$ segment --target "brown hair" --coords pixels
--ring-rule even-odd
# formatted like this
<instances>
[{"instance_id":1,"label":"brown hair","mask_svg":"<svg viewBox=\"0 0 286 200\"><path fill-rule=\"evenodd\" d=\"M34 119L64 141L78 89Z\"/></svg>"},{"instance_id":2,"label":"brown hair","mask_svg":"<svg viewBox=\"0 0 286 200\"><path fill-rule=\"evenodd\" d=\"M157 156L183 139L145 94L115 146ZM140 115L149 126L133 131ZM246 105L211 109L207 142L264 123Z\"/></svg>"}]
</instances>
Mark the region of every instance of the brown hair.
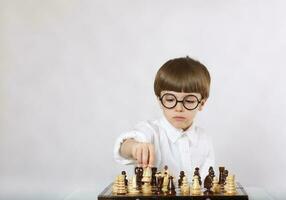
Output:
<instances>
[{"instance_id":1,"label":"brown hair","mask_svg":"<svg viewBox=\"0 0 286 200\"><path fill-rule=\"evenodd\" d=\"M156 75L154 83L154 89L156 96L160 97L161 91L166 90L178 92L184 92L188 93L192 92L201 94L203 99L207 99L209 96L210 81L211 81L210 75L206 67L198 61L195 60L187 56L187 57L178 58L172 59L166 62L159 70Z\"/></svg>"}]
</instances>

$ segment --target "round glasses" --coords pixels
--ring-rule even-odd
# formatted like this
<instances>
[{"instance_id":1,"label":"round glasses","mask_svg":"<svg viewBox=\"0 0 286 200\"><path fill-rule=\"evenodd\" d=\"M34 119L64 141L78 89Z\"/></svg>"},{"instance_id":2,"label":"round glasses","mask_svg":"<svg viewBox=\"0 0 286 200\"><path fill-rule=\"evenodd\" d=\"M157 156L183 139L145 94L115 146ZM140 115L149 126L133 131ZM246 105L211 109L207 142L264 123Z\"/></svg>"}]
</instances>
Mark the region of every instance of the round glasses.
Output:
<instances>
[{"instance_id":1,"label":"round glasses","mask_svg":"<svg viewBox=\"0 0 286 200\"><path fill-rule=\"evenodd\" d=\"M198 98L197 96L193 95L188 95L184 97L182 101L178 101L175 95L168 93L165 94L159 98L163 106L168 109L172 109L172 108L176 107L176 106L178 102L183 104L184 108L186 108L188 110L192 110L196 109L201 102Z\"/></svg>"}]
</instances>

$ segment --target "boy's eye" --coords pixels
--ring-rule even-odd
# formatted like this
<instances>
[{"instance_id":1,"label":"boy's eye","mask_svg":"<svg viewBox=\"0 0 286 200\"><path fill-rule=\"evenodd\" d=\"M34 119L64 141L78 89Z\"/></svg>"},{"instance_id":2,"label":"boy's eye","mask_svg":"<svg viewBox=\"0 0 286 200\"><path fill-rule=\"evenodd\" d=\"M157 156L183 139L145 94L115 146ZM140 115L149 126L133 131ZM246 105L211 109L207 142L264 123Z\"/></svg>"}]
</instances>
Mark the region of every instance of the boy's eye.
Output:
<instances>
[{"instance_id":1,"label":"boy's eye","mask_svg":"<svg viewBox=\"0 0 286 200\"><path fill-rule=\"evenodd\" d=\"M186 100L185 102L189 104L193 104L197 102L194 100Z\"/></svg>"},{"instance_id":2,"label":"boy's eye","mask_svg":"<svg viewBox=\"0 0 286 200\"><path fill-rule=\"evenodd\" d=\"M172 102L174 101L173 97L172 99L170 98L169 99L165 99L167 100L165 101Z\"/></svg>"}]
</instances>

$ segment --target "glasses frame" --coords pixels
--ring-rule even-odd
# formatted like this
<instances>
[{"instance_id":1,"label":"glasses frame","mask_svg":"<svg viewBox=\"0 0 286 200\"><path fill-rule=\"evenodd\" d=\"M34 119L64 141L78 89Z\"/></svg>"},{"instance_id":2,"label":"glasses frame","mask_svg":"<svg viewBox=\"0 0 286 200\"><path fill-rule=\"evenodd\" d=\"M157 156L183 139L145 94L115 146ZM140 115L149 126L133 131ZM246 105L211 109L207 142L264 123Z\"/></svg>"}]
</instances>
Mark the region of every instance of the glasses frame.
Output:
<instances>
[{"instance_id":1,"label":"glasses frame","mask_svg":"<svg viewBox=\"0 0 286 200\"><path fill-rule=\"evenodd\" d=\"M170 93L166 93L160 97L159 100L160 100L162 105L166 108L168 109L172 109L176 107L178 103L182 103L183 107L188 110L195 110L201 102L201 100L199 100L197 96L193 95L188 95L183 98L183 100L179 101L175 95ZM191 97L189 96L194 97L195 97L197 101L197 105L194 108L190 109L185 106L184 101L187 97ZM176 102L174 106L170 107L166 107L163 102L164 95L165 97L166 95L170 95L174 97L176 100Z\"/></svg>"}]
</instances>

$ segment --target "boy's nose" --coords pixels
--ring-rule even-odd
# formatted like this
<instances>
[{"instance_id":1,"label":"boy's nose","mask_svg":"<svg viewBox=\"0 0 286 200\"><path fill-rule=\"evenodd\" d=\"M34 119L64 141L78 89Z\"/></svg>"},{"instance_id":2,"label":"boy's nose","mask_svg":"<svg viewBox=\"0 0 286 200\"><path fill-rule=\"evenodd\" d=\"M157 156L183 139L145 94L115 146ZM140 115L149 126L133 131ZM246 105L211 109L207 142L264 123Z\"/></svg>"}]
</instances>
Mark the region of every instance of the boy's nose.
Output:
<instances>
[{"instance_id":1,"label":"boy's nose","mask_svg":"<svg viewBox=\"0 0 286 200\"><path fill-rule=\"evenodd\" d=\"M175 105L175 110L179 112L181 112L184 108L183 107L183 103L182 102L178 102L176 106Z\"/></svg>"}]
</instances>

